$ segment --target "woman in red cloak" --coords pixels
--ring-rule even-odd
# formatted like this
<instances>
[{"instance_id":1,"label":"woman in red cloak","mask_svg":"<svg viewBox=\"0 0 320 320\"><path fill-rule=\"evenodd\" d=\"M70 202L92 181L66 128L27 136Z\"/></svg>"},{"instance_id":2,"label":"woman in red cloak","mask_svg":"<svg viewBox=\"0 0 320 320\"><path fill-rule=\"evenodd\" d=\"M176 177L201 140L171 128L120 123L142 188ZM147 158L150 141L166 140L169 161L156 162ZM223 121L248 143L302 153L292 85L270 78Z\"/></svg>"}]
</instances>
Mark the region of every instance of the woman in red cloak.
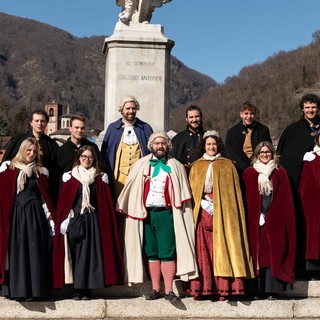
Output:
<instances>
[{"instance_id":1,"label":"woman in red cloak","mask_svg":"<svg viewBox=\"0 0 320 320\"><path fill-rule=\"evenodd\" d=\"M0 224L1 228L0 237L0 283L3 296L21 301L46 298L49 294L50 284L50 255L49 251L50 235L54 235L54 209L49 191L47 178L49 174L48 170L42 166L40 158L40 149L36 139L29 137L22 142L16 156L10 161L5 162L0 169Z\"/></svg>"},{"instance_id":2,"label":"woman in red cloak","mask_svg":"<svg viewBox=\"0 0 320 320\"><path fill-rule=\"evenodd\" d=\"M112 200L105 174L101 174L96 153L93 147L86 145L79 149L72 171L64 174L63 181L57 207L57 219L56 236L54 240L53 265L54 275L54 288L61 288L64 284L73 283L75 300L86 300L90 298L92 289L102 288L109 285L122 283L123 266L115 214Z\"/></svg>"},{"instance_id":3,"label":"woman in red cloak","mask_svg":"<svg viewBox=\"0 0 320 320\"><path fill-rule=\"evenodd\" d=\"M308 275L315 279L320 279L320 221L319 208L320 186L320 132L319 130L315 136L315 144L313 151L305 153L303 167L300 180L299 189L305 221L305 230L306 244L305 257L306 263L305 267Z\"/></svg>"},{"instance_id":4,"label":"woman in red cloak","mask_svg":"<svg viewBox=\"0 0 320 320\"><path fill-rule=\"evenodd\" d=\"M252 166L246 169L243 176L245 187L245 193L249 242L254 268L256 278L254 283L251 283L251 292L259 296L269 295L270 298L274 298L279 292L292 288L294 280L295 254L296 243L295 222L294 206L288 177L286 171L281 167L279 167L279 161L274 148L271 143L267 141L260 142L254 151L253 157Z\"/></svg>"}]
</instances>

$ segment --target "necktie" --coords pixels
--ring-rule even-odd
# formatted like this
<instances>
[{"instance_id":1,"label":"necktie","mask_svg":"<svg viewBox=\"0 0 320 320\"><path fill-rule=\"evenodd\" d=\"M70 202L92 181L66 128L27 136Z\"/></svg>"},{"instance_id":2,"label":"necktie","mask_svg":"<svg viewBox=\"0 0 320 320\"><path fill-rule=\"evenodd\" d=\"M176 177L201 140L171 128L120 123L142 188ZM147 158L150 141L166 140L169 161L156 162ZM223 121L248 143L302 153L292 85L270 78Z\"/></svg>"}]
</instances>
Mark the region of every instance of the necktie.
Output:
<instances>
[{"instance_id":1,"label":"necktie","mask_svg":"<svg viewBox=\"0 0 320 320\"><path fill-rule=\"evenodd\" d=\"M167 163L167 159L163 158L161 159L150 159L150 165L155 168L154 169L152 176L152 178L158 175L160 170L160 168L166 172L169 173L171 173L171 168L165 163Z\"/></svg>"}]
</instances>

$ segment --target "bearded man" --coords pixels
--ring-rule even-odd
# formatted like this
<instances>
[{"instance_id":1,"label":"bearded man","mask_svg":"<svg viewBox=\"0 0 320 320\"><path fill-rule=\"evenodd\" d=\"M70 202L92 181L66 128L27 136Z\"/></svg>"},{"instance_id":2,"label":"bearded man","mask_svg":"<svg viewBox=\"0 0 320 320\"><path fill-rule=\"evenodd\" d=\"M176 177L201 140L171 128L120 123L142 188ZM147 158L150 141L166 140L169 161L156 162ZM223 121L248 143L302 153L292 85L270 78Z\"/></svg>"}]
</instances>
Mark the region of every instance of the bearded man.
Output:
<instances>
[{"instance_id":1,"label":"bearded man","mask_svg":"<svg viewBox=\"0 0 320 320\"><path fill-rule=\"evenodd\" d=\"M163 296L160 292L161 273L164 279L165 291L165 300L174 301L178 299L173 290L173 281L175 276L180 276L181 280L186 281L197 277L197 270L194 247L194 226L192 213L191 194L186 174L182 164L168 155L172 143L166 133L160 130L151 135L148 142L148 148L152 153L140 159L133 165L125 185L117 201L117 210L126 215L124 233L124 260L126 277L125 281L129 283L142 283L144 279L144 269L143 256L147 257L148 264L152 285L152 291L146 296L146 300L154 300Z\"/></svg>"}]
</instances>

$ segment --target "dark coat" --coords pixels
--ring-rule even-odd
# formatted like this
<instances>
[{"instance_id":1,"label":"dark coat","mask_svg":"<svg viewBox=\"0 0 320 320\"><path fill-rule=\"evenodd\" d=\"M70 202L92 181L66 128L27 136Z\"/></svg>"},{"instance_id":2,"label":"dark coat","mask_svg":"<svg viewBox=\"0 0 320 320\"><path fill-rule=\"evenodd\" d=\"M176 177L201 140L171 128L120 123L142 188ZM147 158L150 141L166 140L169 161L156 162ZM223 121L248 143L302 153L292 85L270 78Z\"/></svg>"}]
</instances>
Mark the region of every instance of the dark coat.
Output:
<instances>
[{"instance_id":1,"label":"dark coat","mask_svg":"<svg viewBox=\"0 0 320 320\"><path fill-rule=\"evenodd\" d=\"M280 137L277 149L277 153L281 156L280 160L282 165L286 170L289 177L290 181L295 188L298 189L300 177L303 164L303 157L305 153L312 150L314 145L314 137L313 132L308 121L303 117L302 119L286 127ZM317 116L315 124L320 122L320 117Z\"/></svg>"},{"instance_id":2,"label":"dark coat","mask_svg":"<svg viewBox=\"0 0 320 320\"><path fill-rule=\"evenodd\" d=\"M67 138L69 139L61 146L59 148L57 152L57 162L59 170L60 175L71 170L73 166L74 161L80 148L86 145L93 146L97 154L99 163L99 167L100 167L102 171L107 172L109 176L109 174L110 170L108 168L101 154L99 149L96 144L84 138L81 140L81 144L79 147L74 144L71 140L71 138Z\"/></svg>"},{"instance_id":3,"label":"dark coat","mask_svg":"<svg viewBox=\"0 0 320 320\"><path fill-rule=\"evenodd\" d=\"M195 132L191 131L188 126L185 130L180 132L175 136L174 136L172 140L172 145L173 147L169 154L180 162L185 165L191 166L190 165L202 156L203 152L199 150L199 146L203 136L204 132L203 128L201 127ZM201 153L201 156L198 155Z\"/></svg>"},{"instance_id":4,"label":"dark coat","mask_svg":"<svg viewBox=\"0 0 320 320\"><path fill-rule=\"evenodd\" d=\"M260 228L259 221L261 209L261 196L258 189L258 173L253 167L249 167L244 173L243 177L244 181L246 202L249 243L256 276L259 276L259 269L267 267L271 267L273 277L280 280L290 283L294 283L295 253L296 245L295 218L293 200L290 185L286 171L280 167L274 170L271 175L271 179L273 186L272 203L266 215L266 223Z\"/></svg>"},{"instance_id":5,"label":"dark coat","mask_svg":"<svg viewBox=\"0 0 320 320\"><path fill-rule=\"evenodd\" d=\"M250 160L243 150L243 145L245 140L245 136L247 132L247 128L241 120L239 123L229 129L228 129L226 137L225 143L227 154L229 159L235 161L235 165L238 171L242 174L246 168L250 167L251 163L251 158ZM272 142L270 134L268 127L265 126L259 122L254 121L252 127L251 142L253 151L259 143L263 141L267 141Z\"/></svg>"},{"instance_id":6,"label":"dark coat","mask_svg":"<svg viewBox=\"0 0 320 320\"><path fill-rule=\"evenodd\" d=\"M113 173L114 170L116 154L121 140L122 135L124 130L122 120L120 119L109 125L105 134L101 149L101 153L104 159L108 164ZM134 126L134 131L136 135L139 142L140 150L141 148L142 157L150 153L149 149L147 148L148 140L153 131L151 127L148 123L144 122L137 117Z\"/></svg>"},{"instance_id":7,"label":"dark coat","mask_svg":"<svg viewBox=\"0 0 320 320\"><path fill-rule=\"evenodd\" d=\"M57 143L51 138L44 134L38 139L43 155L42 160L42 164L48 169L50 173L54 172L56 168L56 153L59 147ZM18 151L22 142L29 137L34 137L31 128L27 133L21 134L12 139L7 147L4 155L3 156L2 161L11 160L14 158Z\"/></svg>"},{"instance_id":8,"label":"dark coat","mask_svg":"<svg viewBox=\"0 0 320 320\"><path fill-rule=\"evenodd\" d=\"M99 212L99 222L101 238L102 251L104 266L105 285L120 284L123 282L123 268L122 257L114 208L108 184L104 183L99 175L95 179L97 193L98 205L97 211ZM64 237L60 232L60 225L67 217L72 207L80 182L72 176L71 179L63 184L61 190L57 208L57 214L56 233L53 244L53 281L54 288L61 288L64 284L64 260L65 252Z\"/></svg>"}]
</instances>

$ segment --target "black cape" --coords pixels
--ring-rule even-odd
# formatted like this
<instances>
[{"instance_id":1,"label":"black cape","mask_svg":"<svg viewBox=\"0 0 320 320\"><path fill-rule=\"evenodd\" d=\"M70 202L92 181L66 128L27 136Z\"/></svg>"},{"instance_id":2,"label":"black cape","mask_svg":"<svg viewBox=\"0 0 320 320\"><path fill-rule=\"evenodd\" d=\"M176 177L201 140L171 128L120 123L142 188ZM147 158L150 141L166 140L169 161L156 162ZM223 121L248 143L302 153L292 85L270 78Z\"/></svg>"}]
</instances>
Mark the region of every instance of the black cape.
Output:
<instances>
[{"instance_id":1,"label":"black cape","mask_svg":"<svg viewBox=\"0 0 320 320\"><path fill-rule=\"evenodd\" d=\"M202 139L204 132L203 128L201 127L197 130L195 132L190 130L187 126L186 130L179 132L172 140L173 147L169 154L176 159L181 163L185 165L189 166L195 161L200 158L199 155L199 145Z\"/></svg>"},{"instance_id":2,"label":"black cape","mask_svg":"<svg viewBox=\"0 0 320 320\"><path fill-rule=\"evenodd\" d=\"M244 153L243 149L243 145L245 140L245 136L247 132L247 128L241 120L239 123L229 129L228 129L225 142L226 149L228 157L232 160L235 161L235 165L239 173L242 174L246 168L250 167L251 163L251 159ZM259 143L263 141L268 141L272 142L270 134L268 127L265 126L259 122L254 121L252 125L252 129L251 142L253 151Z\"/></svg>"}]
</instances>

